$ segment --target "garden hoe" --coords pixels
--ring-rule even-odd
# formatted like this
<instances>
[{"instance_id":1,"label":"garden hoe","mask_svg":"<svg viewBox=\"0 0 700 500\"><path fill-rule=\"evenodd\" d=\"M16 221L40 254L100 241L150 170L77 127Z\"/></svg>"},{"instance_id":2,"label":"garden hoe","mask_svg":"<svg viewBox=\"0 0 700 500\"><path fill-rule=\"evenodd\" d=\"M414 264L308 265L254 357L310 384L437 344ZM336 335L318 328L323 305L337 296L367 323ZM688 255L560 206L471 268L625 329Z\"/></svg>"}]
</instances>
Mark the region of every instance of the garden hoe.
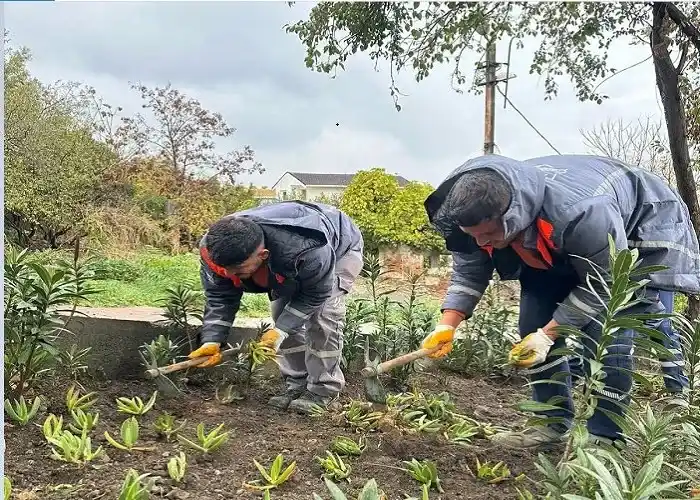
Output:
<instances>
[{"instance_id":1,"label":"garden hoe","mask_svg":"<svg viewBox=\"0 0 700 500\"><path fill-rule=\"evenodd\" d=\"M431 349L422 348L386 361L380 363L378 358L371 359L369 353L369 337L365 337L365 366L359 373L365 378L364 383L365 395L369 401L382 404L386 403L386 391L379 380L378 376L395 368L400 367L436 352L443 347L443 343Z\"/></svg>"},{"instance_id":2,"label":"garden hoe","mask_svg":"<svg viewBox=\"0 0 700 500\"><path fill-rule=\"evenodd\" d=\"M211 356L203 356L194 359L190 359L162 367L151 368L145 371L145 378L154 380L160 392L167 394L173 394L173 388L176 392L180 392L173 382L166 375L175 372L195 367L209 360ZM241 351L241 345L237 346L221 351L222 358L222 362L228 360Z\"/></svg>"}]
</instances>

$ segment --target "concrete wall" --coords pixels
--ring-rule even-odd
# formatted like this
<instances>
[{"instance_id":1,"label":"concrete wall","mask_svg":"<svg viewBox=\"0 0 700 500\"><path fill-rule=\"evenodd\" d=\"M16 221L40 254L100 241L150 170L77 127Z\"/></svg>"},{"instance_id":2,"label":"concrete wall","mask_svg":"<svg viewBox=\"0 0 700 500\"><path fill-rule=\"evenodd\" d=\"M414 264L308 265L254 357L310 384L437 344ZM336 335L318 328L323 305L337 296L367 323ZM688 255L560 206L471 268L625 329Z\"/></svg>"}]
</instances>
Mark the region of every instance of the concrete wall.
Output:
<instances>
[{"instance_id":1,"label":"concrete wall","mask_svg":"<svg viewBox=\"0 0 700 500\"><path fill-rule=\"evenodd\" d=\"M293 191L302 191L306 189L306 186L289 173L285 173L277 182L272 189L276 192L278 199L282 200L293 195ZM300 192L295 194L300 195Z\"/></svg>"},{"instance_id":2,"label":"concrete wall","mask_svg":"<svg viewBox=\"0 0 700 500\"><path fill-rule=\"evenodd\" d=\"M151 341L164 331L162 309L149 307L105 308L89 308L85 307L78 310L66 327L75 334L63 333L58 343L62 347L69 347L74 343L80 348L92 347L86 362L90 368L102 373L109 379L138 378L142 376L143 369L138 351L140 346ZM237 318L228 340L232 345L253 337L257 334L261 319Z\"/></svg>"}]
</instances>

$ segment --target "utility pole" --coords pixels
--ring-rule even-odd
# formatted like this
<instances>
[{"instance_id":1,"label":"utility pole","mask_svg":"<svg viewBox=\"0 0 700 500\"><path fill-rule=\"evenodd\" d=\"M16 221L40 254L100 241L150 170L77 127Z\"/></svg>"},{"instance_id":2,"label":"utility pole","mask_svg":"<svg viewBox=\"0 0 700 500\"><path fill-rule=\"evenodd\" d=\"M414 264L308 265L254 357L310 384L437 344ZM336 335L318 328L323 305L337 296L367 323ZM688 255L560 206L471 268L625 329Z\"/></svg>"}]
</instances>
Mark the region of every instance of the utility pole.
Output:
<instances>
[{"instance_id":1,"label":"utility pole","mask_svg":"<svg viewBox=\"0 0 700 500\"><path fill-rule=\"evenodd\" d=\"M489 39L485 55L485 79L484 83L485 87L485 91L484 138L484 154L493 154L495 143L495 96L497 80L496 79L496 45L494 39Z\"/></svg>"}]
</instances>

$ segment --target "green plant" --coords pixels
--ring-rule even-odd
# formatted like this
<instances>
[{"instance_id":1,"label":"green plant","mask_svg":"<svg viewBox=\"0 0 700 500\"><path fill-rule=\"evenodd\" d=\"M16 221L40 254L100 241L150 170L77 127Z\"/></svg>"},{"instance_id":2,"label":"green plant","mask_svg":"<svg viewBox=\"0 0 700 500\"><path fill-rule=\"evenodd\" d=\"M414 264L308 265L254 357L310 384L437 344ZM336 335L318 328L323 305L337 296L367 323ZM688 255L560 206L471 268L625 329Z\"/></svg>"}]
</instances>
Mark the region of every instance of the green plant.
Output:
<instances>
[{"instance_id":1,"label":"green plant","mask_svg":"<svg viewBox=\"0 0 700 500\"><path fill-rule=\"evenodd\" d=\"M97 424L99 420L99 413L85 413L82 409L78 408L71 411L71 416L75 424L69 424L68 426L70 430L78 434L85 433L89 433Z\"/></svg>"},{"instance_id":2,"label":"green plant","mask_svg":"<svg viewBox=\"0 0 700 500\"><path fill-rule=\"evenodd\" d=\"M266 491L278 487L284 483L293 475L296 470L296 461L291 462L285 469L284 467L284 458L282 454L278 454L270 467L269 471L264 468L257 460L253 460L256 467L266 483L262 485L256 484L260 482L258 479L250 483L246 483L247 486L256 489Z\"/></svg>"},{"instance_id":3,"label":"green plant","mask_svg":"<svg viewBox=\"0 0 700 500\"><path fill-rule=\"evenodd\" d=\"M228 384L222 392L218 385L215 391L215 396L216 400L223 404L229 404L235 401L240 401L246 398L237 390L233 384Z\"/></svg>"},{"instance_id":4,"label":"green plant","mask_svg":"<svg viewBox=\"0 0 700 500\"><path fill-rule=\"evenodd\" d=\"M371 410L371 405L359 400L352 400L344 407L343 415L348 425L354 428L366 431L374 429L376 427L377 423L383 416L381 412Z\"/></svg>"},{"instance_id":5,"label":"green plant","mask_svg":"<svg viewBox=\"0 0 700 500\"><path fill-rule=\"evenodd\" d=\"M63 422L63 417L61 416L57 417L57 416L53 414L49 414L46 418L42 426L42 431L45 438L49 443L61 436L62 432Z\"/></svg>"},{"instance_id":6,"label":"green plant","mask_svg":"<svg viewBox=\"0 0 700 500\"><path fill-rule=\"evenodd\" d=\"M118 411L129 414L141 416L148 412L155 404L158 391L155 391L146 403L139 397L137 396L133 398L120 397L116 399L117 407Z\"/></svg>"},{"instance_id":7,"label":"green plant","mask_svg":"<svg viewBox=\"0 0 700 500\"><path fill-rule=\"evenodd\" d=\"M276 358L276 351L270 347L254 340L250 340L248 344L248 354L250 361L250 370L254 371L259 367Z\"/></svg>"},{"instance_id":8,"label":"green plant","mask_svg":"<svg viewBox=\"0 0 700 500\"><path fill-rule=\"evenodd\" d=\"M12 489L12 485L10 479L6 476L4 476L4 487L3 492L4 500L9 500L11 496Z\"/></svg>"},{"instance_id":9,"label":"green plant","mask_svg":"<svg viewBox=\"0 0 700 500\"><path fill-rule=\"evenodd\" d=\"M445 428L443 435L447 440L457 444L466 445L470 443L473 437L480 435L480 428L472 422L465 420L461 420Z\"/></svg>"},{"instance_id":10,"label":"green plant","mask_svg":"<svg viewBox=\"0 0 700 500\"><path fill-rule=\"evenodd\" d=\"M77 381L80 376L86 373L89 368L85 360L91 349L91 347L80 349L79 350L76 344L72 344L68 350L58 352L57 360L64 373L66 373L71 380Z\"/></svg>"},{"instance_id":11,"label":"green plant","mask_svg":"<svg viewBox=\"0 0 700 500\"><path fill-rule=\"evenodd\" d=\"M358 442L350 438L342 436L338 436L333 439L330 447L331 451L343 456L360 456L366 448L364 436L361 436Z\"/></svg>"},{"instance_id":12,"label":"green plant","mask_svg":"<svg viewBox=\"0 0 700 500\"><path fill-rule=\"evenodd\" d=\"M343 324L343 342L342 366L346 368L357 359L361 359L364 347L364 336L362 330L362 326L369 323L372 317L373 310L366 300L355 299L351 299L347 301L345 322Z\"/></svg>"},{"instance_id":13,"label":"green plant","mask_svg":"<svg viewBox=\"0 0 700 500\"><path fill-rule=\"evenodd\" d=\"M176 425L176 421L174 416L166 412L164 412L157 417L154 423L154 429L161 435L166 437L166 441L170 441L172 435L178 433L184 426L188 420L184 420L178 425Z\"/></svg>"},{"instance_id":14,"label":"green plant","mask_svg":"<svg viewBox=\"0 0 700 500\"><path fill-rule=\"evenodd\" d=\"M139 428L139 424L136 418L132 416L122 422L120 432L122 443L117 442L106 430L104 436L111 445L118 449L130 452L133 451L149 451L153 449L152 447L136 447L135 445L139 437L140 430Z\"/></svg>"},{"instance_id":15,"label":"green plant","mask_svg":"<svg viewBox=\"0 0 700 500\"><path fill-rule=\"evenodd\" d=\"M57 448L52 447L51 457L55 459L70 463L81 464L88 462L102 455L103 451L101 446L94 450L92 448L91 438L84 434L77 436L73 435L70 431L65 430L57 437L55 437L49 442Z\"/></svg>"},{"instance_id":16,"label":"green plant","mask_svg":"<svg viewBox=\"0 0 700 500\"><path fill-rule=\"evenodd\" d=\"M94 404L97 400L97 395L93 392L91 392L80 396L80 391L75 388L75 386L71 386L66 393L66 406L69 412L79 409L85 410Z\"/></svg>"},{"instance_id":17,"label":"green plant","mask_svg":"<svg viewBox=\"0 0 700 500\"><path fill-rule=\"evenodd\" d=\"M118 500L148 500L150 497L150 491L155 482L155 480L147 473L139 475L138 472L133 469L129 469L120 490Z\"/></svg>"},{"instance_id":18,"label":"green plant","mask_svg":"<svg viewBox=\"0 0 700 500\"><path fill-rule=\"evenodd\" d=\"M350 465L345 463L339 455L330 451L326 451L326 457L316 457L317 460L323 471L323 477L333 480L342 480L348 478L352 469Z\"/></svg>"},{"instance_id":19,"label":"green plant","mask_svg":"<svg viewBox=\"0 0 700 500\"><path fill-rule=\"evenodd\" d=\"M482 463L476 457L476 477L490 484L496 484L504 481L510 478L511 473L508 467L501 461L495 464L493 464L489 461Z\"/></svg>"},{"instance_id":20,"label":"green plant","mask_svg":"<svg viewBox=\"0 0 700 500\"><path fill-rule=\"evenodd\" d=\"M205 433L204 423L200 423L197 427L197 443L178 434L177 439L182 443L206 455L207 455L215 451L228 441L230 435L230 431L226 431L222 432L224 428L224 424L220 424L208 433Z\"/></svg>"},{"instance_id":21,"label":"green plant","mask_svg":"<svg viewBox=\"0 0 700 500\"><path fill-rule=\"evenodd\" d=\"M384 492L379 489L375 479L369 479L364 485L356 500L388 500L388 498ZM332 500L350 500L340 488L328 478L324 478L324 482L331 495ZM323 500L323 498L317 494L313 492L313 500Z\"/></svg>"},{"instance_id":22,"label":"green plant","mask_svg":"<svg viewBox=\"0 0 700 500\"><path fill-rule=\"evenodd\" d=\"M198 295L191 286L179 283L175 286L166 289L166 296L164 300L165 310L164 315L169 325L173 326L186 335L188 341L190 352L195 350L196 342L195 335L197 328L192 325L192 319L198 320L201 324L202 318L201 307L199 303Z\"/></svg>"},{"instance_id":23,"label":"green plant","mask_svg":"<svg viewBox=\"0 0 700 500\"><path fill-rule=\"evenodd\" d=\"M181 451L177 456L173 457L168 461L167 468L169 476L177 483L181 482L185 475L187 467L187 462L186 455Z\"/></svg>"},{"instance_id":24,"label":"green plant","mask_svg":"<svg viewBox=\"0 0 700 500\"><path fill-rule=\"evenodd\" d=\"M444 493L436 466L432 461L427 460L419 461L415 458L410 461L406 461L402 462L406 465L405 471L414 479L422 485L422 498L426 500L428 499L429 489L434 489L440 493Z\"/></svg>"},{"instance_id":25,"label":"green plant","mask_svg":"<svg viewBox=\"0 0 700 500\"><path fill-rule=\"evenodd\" d=\"M30 408L22 395L18 400L11 401L6 398L4 405L5 411L10 418L22 426L26 425L37 413L41 404L41 399L37 396L32 403Z\"/></svg>"},{"instance_id":26,"label":"green plant","mask_svg":"<svg viewBox=\"0 0 700 500\"><path fill-rule=\"evenodd\" d=\"M67 321L60 316L61 311L87 298L91 291L85 286L86 274L79 263L58 262L53 266L47 266L29 260L28 250L17 250L9 243L5 248L4 275L4 374L5 393L16 399L32 388L39 377L55 370L58 351L55 342L66 330Z\"/></svg>"},{"instance_id":27,"label":"green plant","mask_svg":"<svg viewBox=\"0 0 700 500\"><path fill-rule=\"evenodd\" d=\"M172 342L169 336L161 334L149 343L145 343L140 347L139 352L143 364L146 369L151 369L169 365L175 362L176 356L181 346Z\"/></svg>"}]
</instances>

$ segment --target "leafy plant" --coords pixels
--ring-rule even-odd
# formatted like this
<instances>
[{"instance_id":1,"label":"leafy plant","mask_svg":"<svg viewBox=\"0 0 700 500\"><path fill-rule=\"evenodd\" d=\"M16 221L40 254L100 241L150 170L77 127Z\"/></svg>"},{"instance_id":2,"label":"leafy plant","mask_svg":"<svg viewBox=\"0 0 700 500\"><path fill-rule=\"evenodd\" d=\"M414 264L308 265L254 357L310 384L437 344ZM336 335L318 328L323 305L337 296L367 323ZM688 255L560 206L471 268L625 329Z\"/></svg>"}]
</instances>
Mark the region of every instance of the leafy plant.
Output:
<instances>
[{"instance_id":1,"label":"leafy plant","mask_svg":"<svg viewBox=\"0 0 700 500\"><path fill-rule=\"evenodd\" d=\"M63 419L62 415L58 417L54 414L49 414L46 418L42 426L42 431L45 438L50 444L55 439L56 439L62 435Z\"/></svg>"},{"instance_id":2,"label":"leafy plant","mask_svg":"<svg viewBox=\"0 0 700 500\"><path fill-rule=\"evenodd\" d=\"M347 424L354 428L362 430L369 430L374 429L377 423L383 416L381 412L375 411L371 411L371 405L359 400L352 400L344 407L343 415Z\"/></svg>"},{"instance_id":3,"label":"leafy plant","mask_svg":"<svg viewBox=\"0 0 700 500\"><path fill-rule=\"evenodd\" d=\"M75 424L69 424L68 426L70 430L78 434L85 433L89 433L97 424L99 420L99 413L86 413L80 408L71 411L71 416Z\"/></svg>"},{"instance_id":4,"label":"leafy plant","mask_svg":"<svg viewBox=\"0 0 700 500\"><path fill-rule=\"evenodd\" d=\"M479 426L466 420L461 420L446 428L443 434L447 440L457 444L466 445L471 443L472 437L479 436L480 432Z\"/></svg>"},{"instance_id":5,"label":"leafy plant","mask_svg":"<svg viewBox=\"0 0 700 500\"><path fill-rule=\"evenodd\" d=\"M37 413L41 404L41 399L38 397L35 398L30 408L22 395L18 400L11 401L7 398L4 405L5 411L10 418L22 426L26 425Z\"/></svg>"},{"instance_id":6,"label":"leafy plant","mask_svg":"<svg viewBox=\"0 0 700 500\"><path fill-rule=\"evenodd\" d=\"M174 416L166 412L164 412L157 417L154 423L154 429L161 435L165 436L166 441L170 441L171 436L178 433L184 426L186 424L187 420L182 421L179 425L176 425L176 421Z\"/></svg>"},{"instance_id":7,"label":"leafy plant","mask_svg":"<svg viewBox=\"0 0 700 500\"><path fill-rule=\"evenodd\" d=\"M182 443L206 455L207 455L215 451L223 445L229 439L230 431L226 431L222 432L224 428L224 424L220 424L208 433L205 433L204 423L200 423L197 427L197 443L181 435L177 434L177 439Z\"/></svg>"},{"instance_id":8,"label":"leafy plant","mask_svg":"<svg viewBox=\"0 0 700 500\"><path fill-rule=\"evenodd\" d=\"M166 296L164 300L165 310L164 315L169 325L174 327L186 334L189 346L190 352L194 351L196 347L196 335L197 327L193 326L192 319L198 320L201 324L202 318L201 307L199 303L197 294L190 285L183 284L179 284L173 287L169 287L166 291Z\"/></svg>"},{"instance_id":9,"label":"leafy plant","mask_svg":"<svg viewBox=\"0 0 700 500\"><path fill-rule=\"evenodd\" d=\"M3 492L4 500L9 500L11 496L12 488L11 480L6 476L4 476L4 487Z\"/></svg>"},{"instance_id":10,"label":"leafy plant","mask_svg":"<svg viewBox=\"0 0 700 500\"><path fill-rule=\"evenodd\" d=\"M297 465L295 460L284 468L284 458L282 454L278 454L270 467L269 471L264 468L257 460L253 460L256 467L265 481L263 485L255 484L261 482L258 480L245 484L252 488L265 491L278 487L284 483L295 473Z\"/></svg>"},{"instance_id":11,"label":"leafy plant","mask_svg":"<svg viewBox=\"0 0 700 500\"><path fill-rule=\"evenodd\" d=\"M375 479L369 479L364 485L356 500L388 500L388 498L384 492L379 489ZM324 482L331 495L332 500L350 500L340 488L328 478L324 478ZM323 498L317 494L313 492L313 500L323 500Z\"/></svg>"},{"instance_id":12,"label":"leafy plant","mask_svg":"<svg viewBox=\"0 0 700 500\"><path fill-rule=\"evenodd\" d=\"M342 436L338 436L333 439L330 447L331 451L343 456L360 456L366 448L364 436L361 436L358 442L350 438Z\"/></svg>"},{"instance_id":13,"label":"leafy plant","mask_svg":"<svg viewBox=\"0 0 700 500\"><path fill-rule=\"evenodd\" d=\"M427 500L430 488L434 489L440 493L444 493L436 466L432 461L427 460L419 461L415 458L410 461L405 461L403 462L406 466L405 470L411 477L422 485L423 500Z\"/></svg>"},{"instance_id":14,"label":"leafy plant","mask_svg":"<svg viewBox=\"0 0 700 500\"><path fill-rule=\"evenodd\" d=\"M330 451L326 451L326 457L317 457L317 460L323 470L323 477L333 480L341 480L346 479L349 477L351 470L351 466L345 463L339 455Z\"/></svg>"},{"instance_id":15,"label":"leafy plant","mask_svg":"<svg viewBox=\"0 0 700 500\"><path fill-rule=\"evenodd\" d=\"M215 392L215 397L220 403L225 404L229 404L235 401L240 401L246 398L238 391L234 388L236 387L232 384L228 384L222 392L217 385Z\"/></svg>"},{"instance_id":16,"label":"leafy plant","mask_svg":"<svg viewBox=\"0 0 700 500\"><path fill-rule=\"evenodd\" d=\"M147 473L139 475L138 472L133 469L129 469L120 490L118 500L148 500L150 497L150 491L155 482L155 480Z\"/></svg>"},{"instance_id":17,"label":"leafy plant","mask_svg":"<svg viewBox=\"0 0 700 500\"><path fill-rule=\"evenodd\" d=\"M57 448L52 447L51 457L55 459L70 463L81 464L88 462L102 455L103 451L101 445L95 450L92 449L91 439L85 434L78 436L73 435L70 431L65 430L57 437L55 437L49 442Z\"/></svg>"},{"instance_id":18,"label":"leafy plant","mask_svg":"<svg viewBox=\"0 0 700 500\"><path fill-rule=\"evenodd\" d=\"M158 391L155 391L146 403L139 397L137 396L133 398L120 397L116 400L118 412L121 412L133 415L143 415L153 408L154 404L155 404Z\"/></svg>"},{"instance_id":19,"label":"leafy plant","mask_svg":"<svg viewBox=\"0 0 700 500\"><path fill-rule=\"evenodd\" d=\"M186 472L187 466L187 461L186 456L182 451L176 456L169 459L167 466L168 474L175 482L180 483L184 477Z\"/></svg>"},{"instance_id":20,"label":"leafy plant","mask_svg":"<svg viewBox=\"0 0 700 500\"><path fill-rule=\"evenodd\" d=\"M71 386L66 393L66 406L69 412L79 409L84 411L91 406L97 401L97 397L96 393L92 392L82 395L80 395L80 391L73 386Z\"/></svg>"},{"instance_id":21,"label":"leafy plant","mask_svg":"<svg viewBox=\"0 0 700 500\"><path fill-rule=\"evenodd\" d=\"M181 346L172 342L169 336L161 334L149 343L145 343L140 347L139 352L143 364L146 369L151 369L156 368L174 363L178 352Z\"/></svg>"},{"instance_id":22,"label":"leafy plant","mask_svg":"<svg viewBox=\"0 0 700 500\"><path fill-rule=\"evenodd\" d=\"M135 445L139 437L139 424L136 418L132 416L122 422L120 432L122 442L120 443L115 440L106 430L104 436L110 444L116 448L129 452L134 451L148 451L154 449L151 447L136 447Z\"/></svg>"},{"instance_id":23,"label":"leafy plant","mask_svg":"<svg viewBox=\"0 0 700 500\"><path fill-rule=\"evenodd\" d=\"M85 360L92 348L90 347L79 349L76 344L72 344L68 350L58 352L57 360L64 373L66 373L71 380L77 381L80 376L86 373L89 368Z\"/></svg>"},{"instance_id":24,"label":"leafy plant","mask_svg":"<svg viewBox=\"0 0 700 500\"><path fill-rule=\"evenodd\" d=\"M489 461L482 463L476 457L476 477L490 484L496 484L504 481L510 478L511 472L504 462L500 461L497 463L493 464Z\"/></svg>"}]
</instances>

